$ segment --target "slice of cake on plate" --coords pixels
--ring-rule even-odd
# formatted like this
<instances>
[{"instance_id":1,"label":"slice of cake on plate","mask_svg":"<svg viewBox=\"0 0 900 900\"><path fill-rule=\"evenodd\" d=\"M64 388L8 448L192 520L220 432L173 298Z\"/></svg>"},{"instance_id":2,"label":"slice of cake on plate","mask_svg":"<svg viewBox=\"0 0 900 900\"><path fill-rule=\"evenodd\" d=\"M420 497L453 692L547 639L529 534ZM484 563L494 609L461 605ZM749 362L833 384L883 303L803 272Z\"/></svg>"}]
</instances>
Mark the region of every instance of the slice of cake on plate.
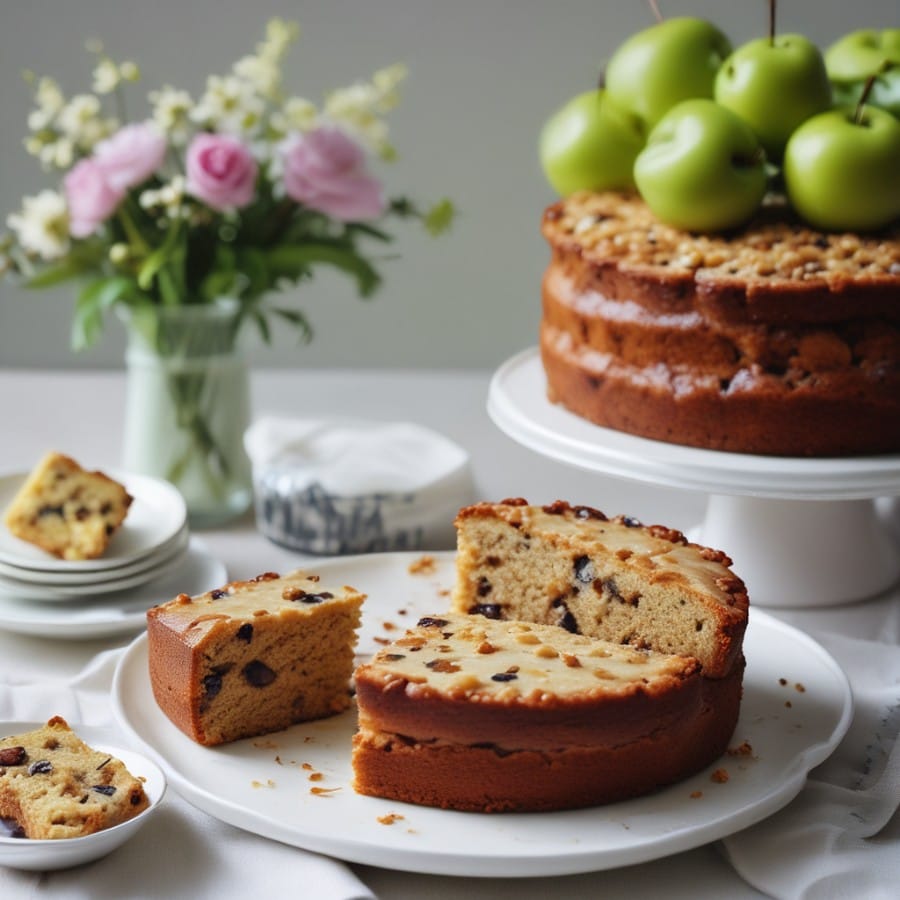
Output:
<instances>
[{"instance_id":1,"label":"slice of cake on plate","mask_svg":"<svg viewBox=\"0 0 900 900\"><path fill-rule=\"evenodd\" d=\"M347 709L351 703L350 681L361 606L365 595L348 586L324 586L315 574L299 571L283 576L267 572L251 580L234 582L193 598L184 594L147 612L147 626L150 682L158 706L179 729L200 744L213 745L283 729L294 723L330 716Z\"/></svg>"}]
</instances>

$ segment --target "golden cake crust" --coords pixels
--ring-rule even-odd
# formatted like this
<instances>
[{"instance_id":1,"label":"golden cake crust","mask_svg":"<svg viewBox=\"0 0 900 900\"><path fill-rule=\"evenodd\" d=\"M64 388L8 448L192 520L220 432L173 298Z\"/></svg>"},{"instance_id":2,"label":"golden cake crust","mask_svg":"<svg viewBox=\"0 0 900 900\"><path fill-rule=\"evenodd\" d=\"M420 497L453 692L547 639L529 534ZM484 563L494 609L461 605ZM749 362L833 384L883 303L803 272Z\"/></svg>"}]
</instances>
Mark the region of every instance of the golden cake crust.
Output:
<instances>
[{"instance_id":1,"label":"golden cake crust","mask_svg":"<svg viewBox=\"0 0 900 900\"><path fill-rule=\"evenodd\" d=\"M317 575L299 570L281 577L276 573L264 573L251 580L234 582L193 598L184 594L147 612L149 675L155 700L173 724L198 743L213 745L282 729L294 723L334 715L350 706L350 679L360 611L365 595L349 586L331 587L321 584Z\"/></svg>"},{"instance_id":2,"label":"golden cake crust","mask_svg":"<svg viewBox=\"0 0 900 900\"><path fill-rule=\"evenodd\" d=\"M553 252L543 280L540 343L550 399L595 423L645 437L712 449L777 455L838 456L893 452L900 449L900 228L874 235L822 234L786 217L784 210L767 208L746 229L727 235L690 235L659 223L640 199L617 194L581 193L554 204L545 213L542 230Z\"/></svg>"}]
</instances>

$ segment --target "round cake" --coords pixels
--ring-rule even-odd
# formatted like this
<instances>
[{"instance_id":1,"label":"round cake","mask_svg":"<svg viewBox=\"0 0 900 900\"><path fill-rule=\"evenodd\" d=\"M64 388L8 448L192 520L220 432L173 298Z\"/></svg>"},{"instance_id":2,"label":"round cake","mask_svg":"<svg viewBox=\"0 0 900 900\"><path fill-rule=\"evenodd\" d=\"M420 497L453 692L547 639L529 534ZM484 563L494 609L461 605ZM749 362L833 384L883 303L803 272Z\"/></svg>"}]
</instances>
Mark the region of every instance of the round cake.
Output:
<instances>
[{"instance_id":1,"label":"round cake","mask_svg":"<svg viewBox=\"0 0 900 900\"><path fill-rule=\"evenodd\" d=\"M894 453L900 451L900 225L880 234L820 233L790 218L784 206L765 206L747 227L727 235L695 235L661 224L639 197L614 193L578 192L548 207L541 228L553 254L543 280L540 345L549 399L598 425L661 441L725 451L786 456L819 457Z\"/></svg>"}]
</instances>

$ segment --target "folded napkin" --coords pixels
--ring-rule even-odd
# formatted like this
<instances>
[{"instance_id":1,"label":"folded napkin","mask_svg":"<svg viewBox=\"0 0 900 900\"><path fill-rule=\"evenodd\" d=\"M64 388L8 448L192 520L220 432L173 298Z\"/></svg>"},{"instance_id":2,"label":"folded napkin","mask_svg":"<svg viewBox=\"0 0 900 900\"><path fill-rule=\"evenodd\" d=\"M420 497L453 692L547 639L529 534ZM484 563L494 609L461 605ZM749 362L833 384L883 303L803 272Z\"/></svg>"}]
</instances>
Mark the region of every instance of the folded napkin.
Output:
<instances>
[{"instance_id":1,"label":"folded napkin","mask_svg":"<svg viewBox=\"0 0 900 900\"><path fill-rule=\"evenodd\" d=\"M0 867L0 897L50 895L56 898L171 897L302 896L324 900L374 900L374 896L343 863L245 832L215 819L189 805L169 788L159 811L133 839L108 856L78 869L39 873ZM0 721L39 721L61 714L76 731L79 724L109 728L111 742L127 743L116 734L109 706L109 692L116 663L123 650L102 652L75 680L64 682L0 684Z\"/></svg>"},{"instance_id":2,"label":"folded napkin","mask_svg":"<svg viewBox=\"0 0 900 900\"><path fill-rule=\"evenodd\" d=\"M854 694L854 717L847 735L833 755L810 773L809 781L798 797L781 812L723 841L725 853L740 875L756 888L779 900L834 900L851 897L875 900L900 897L900 839L878 837L900 806L900 647L821 633L814 637L831 653L848 675Z\"/></svg>"},{"instance_id":3,"label":"folded napkin","mask_svg":"<svg viewBox=\"0 0 900 900\"><path fill-rule=\"evenodd\" d=\"M263 534L277 543L306 553L333 554L448 548L454 545L453 520L458 509L472 501L474 491L468 452L444 436L423 426L407 422L384 423L352 419L312 420L265 417L255 422L245 434L245 444L253 465L257 523Z\"/></svg>"}]
</instances>

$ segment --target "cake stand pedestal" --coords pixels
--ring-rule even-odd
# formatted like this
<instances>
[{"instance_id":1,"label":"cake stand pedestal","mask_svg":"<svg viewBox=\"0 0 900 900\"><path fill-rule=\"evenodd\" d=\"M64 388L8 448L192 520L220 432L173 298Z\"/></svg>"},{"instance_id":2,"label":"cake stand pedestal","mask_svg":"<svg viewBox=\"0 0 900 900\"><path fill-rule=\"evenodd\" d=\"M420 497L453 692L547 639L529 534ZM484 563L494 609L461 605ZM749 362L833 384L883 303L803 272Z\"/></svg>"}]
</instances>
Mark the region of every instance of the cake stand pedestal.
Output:
<instances>
[{"instance_id":1,"label":"cake stand pedestal","mask_svg":"<svg viewBox=\"0 0 900 900\"><path fill-rule=\"evenodd\" d=\"M704 518L691 539L724 550L734 561L734 569L747 583L752 603L771 607L823 607L865 599L890 588L900 577L900 540L890 524L892 497L900 496L900 456L809 459L760 456L712 451L649 440L593 425L546 399L546 381L536 347L512 357L496 371L489 388L488 413L497 426L513 439L546 457L589 471L662 486L702 492L710 496Z\"/></svg>"}]
</instances>

